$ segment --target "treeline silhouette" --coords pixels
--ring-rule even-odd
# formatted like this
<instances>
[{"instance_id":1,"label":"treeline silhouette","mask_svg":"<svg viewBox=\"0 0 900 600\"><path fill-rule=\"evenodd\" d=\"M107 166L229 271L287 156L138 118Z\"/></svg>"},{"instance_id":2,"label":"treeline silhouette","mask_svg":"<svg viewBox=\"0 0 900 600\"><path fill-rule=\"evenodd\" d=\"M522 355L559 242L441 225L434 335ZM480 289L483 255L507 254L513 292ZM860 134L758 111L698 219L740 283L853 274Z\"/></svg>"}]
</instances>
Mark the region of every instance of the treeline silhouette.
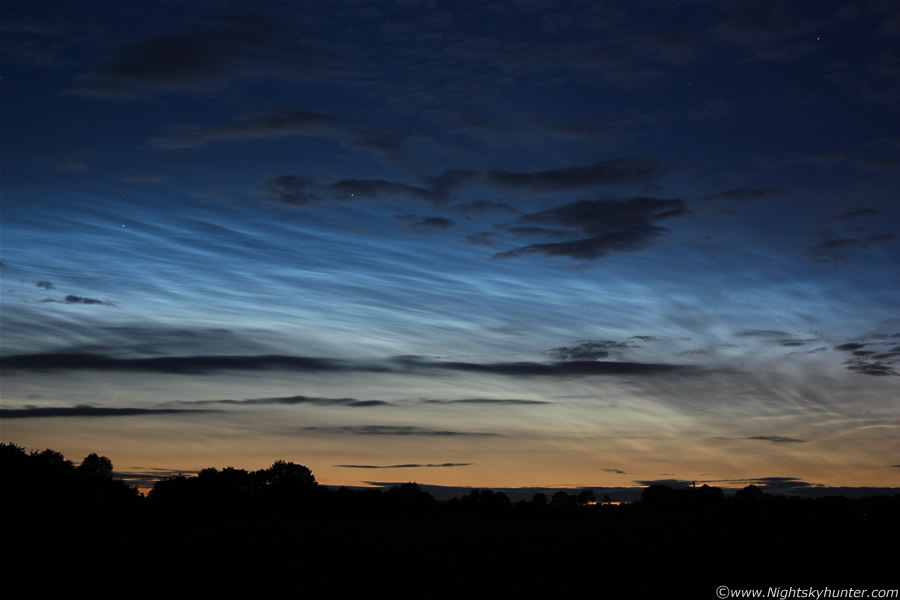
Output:
<instances>
[{"instance_id":1,"label":"treeline silhouette","mask_svg":"<svg viewBox=\"0 0 900 600\"><path fill-rule=\"evenodd\" d=\"M868 518L891 514L900 508L900 495L852 499L841 496L813 498L786 497L767 493L752 484L727 497L721 488L706 485L676 489L666 485L651 485L643 490L640 502L618 506L606 498L598 502L592 490L558 491L549 497L539 492L530 499L513 503L504 492L478 488L442 503L412 482L386 489L332 489L319 485L309 467L278 459L269 468L252 471L234 468L206 468L193 476L177 475L160 478L144 498L137 489L113 477L113 465L109 458L91 453L77 465L58 452L48 449L28 452L12 443L0 443L0 478L3 484L5 510L16 512L21 518L68 519L118 517L149 510L166 517L195 516L203 514L287 511L298 518L306 512L318 515L362 516L385 515L410 518L446 516L533 517L590 518L599 514L622 516L626 513L638 513L646 517L682 518L724 516L734 513L746 518L755 515L796 518L805 513L816 518Z\"/></svg>"},{"instance_id":2,"label":"treeline silhouette","mask_svg":"<svg viewBox=\"0 0 900 600\"><path fill-rule=\"evenodd\" d=\"M707 485L677 489L662 484L646 487L639 502L619 505L595 498L592 490L562 491L512 503L503 492L479 488L442 503L413 482L386 489L332 489L318 484L308 467L280 459L267 469L206 468L194 476L177 475L159 479L146 496L114 477L109 458L90 453L78 466L53 450L33 451L0 443L4 564L11 565L5 587L16 597L39 597L59 594L59 582L44 575L49 564L65 578L78 578L100 563L108 580L123 583L122 574L148 568L182 576L185 594L284 596L276 584L297 569L334 579L343 586L416 584L424 587L416 595L440 597L476 582L487 591L531 593L603 577L604 589L621 589L627 579L658 595L711 597L715 588L697 588L698 584L818 586L896 584L897 542L900 537L900 495L852 499L844 497L803 498L772 495L752 484L731 495ZM229 578L209 580L185 566L213 568ZM654 575L625 576L629 569Z\"/></svg>"},{"instance_id":3,"label":"treeline silhouette","mask_svg":"<svg viewBox=\"0 0 900 600\"><path fill-rule=\"evenodd\" d=\"M0 484L3 490L3 510L6 515L14 514L19 521L37 520L51 522L103 518L117 516L137 510L140 497L137 489L113 478L113 467L111 459L91 453L77 466L67 459L59 452L48 449L26 453L24 449L11 443L0 443Z\"/></svg>"}]
</instances>

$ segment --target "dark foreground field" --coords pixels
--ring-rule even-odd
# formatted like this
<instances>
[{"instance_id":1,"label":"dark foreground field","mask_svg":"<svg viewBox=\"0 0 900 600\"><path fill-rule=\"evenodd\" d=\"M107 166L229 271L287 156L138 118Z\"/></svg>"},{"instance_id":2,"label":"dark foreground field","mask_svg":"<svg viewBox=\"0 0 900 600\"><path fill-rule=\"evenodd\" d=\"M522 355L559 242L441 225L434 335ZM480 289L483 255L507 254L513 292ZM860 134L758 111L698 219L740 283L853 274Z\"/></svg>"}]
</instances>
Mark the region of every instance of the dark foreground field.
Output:
<instances>
[{"instance_id":1,"label":"dark foreground field","mask_svg":"<svg viewBox=\"0 0 900 600\"><path fill-rule=\"evenodd\" d=\"M793 523L758 515L701 515L649 514L634 507L602 507L590 515L465 515L365 517L268 514L174 518L154 516L52 525L7 522L3 533L4 598L53 597L78 591L103 596L160 595L166 597L280 597L384 591L404 597L442 597L464 595L534 595L636 593L638 597L713 598L716 587L873 588L898 586L897 514L843 519L798 518Z\"/></svg>"}]
</instances>

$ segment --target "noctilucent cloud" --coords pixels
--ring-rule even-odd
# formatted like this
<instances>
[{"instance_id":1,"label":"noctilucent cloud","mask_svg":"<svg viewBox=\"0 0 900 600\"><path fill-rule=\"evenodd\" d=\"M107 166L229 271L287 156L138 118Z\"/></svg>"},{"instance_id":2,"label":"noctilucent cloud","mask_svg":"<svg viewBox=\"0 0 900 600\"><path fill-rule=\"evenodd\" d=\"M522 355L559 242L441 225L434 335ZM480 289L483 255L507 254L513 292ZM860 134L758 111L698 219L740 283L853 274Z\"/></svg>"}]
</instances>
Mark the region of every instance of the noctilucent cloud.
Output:
<instances>
[{"instance_id":1,"label":"noctilucent cloud","mask_svg":"<svg viewBox=\"0 0 900 600\"><path fill-rule=\"evenodd\" d=\"M2 255L2 410L2 438L30 449L53 448L76 460L92 451L111 457L119 473L161 474L209 467L263 468L278 458L306 464L323 484L411 481L437 485L626 487L655 481L794 482L799 486L897 486L900 467L900 5L892 2L438 2L77 2L6 0L2 16Z\"/></svg>"}]
</instances>

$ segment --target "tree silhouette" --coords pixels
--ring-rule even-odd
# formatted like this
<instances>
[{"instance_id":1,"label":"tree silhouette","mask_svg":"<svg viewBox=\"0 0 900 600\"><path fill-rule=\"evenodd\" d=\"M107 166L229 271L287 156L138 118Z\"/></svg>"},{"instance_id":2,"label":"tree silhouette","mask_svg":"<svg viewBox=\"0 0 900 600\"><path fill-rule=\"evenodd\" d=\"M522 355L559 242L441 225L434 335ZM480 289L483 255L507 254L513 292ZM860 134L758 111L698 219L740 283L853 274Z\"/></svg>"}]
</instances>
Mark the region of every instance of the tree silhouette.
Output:
<instances>
[{"instance_id":1,"label":"tree silhouette","mask_svg":"<svg viewBox=\"0 0 900 600\"><path fill-rule=\"evenodd\" d=\"M0 482L6 492L1 496L6 510L25 522L61 523L87 519L105 519L133 510L139 496L136 488L130 487L123 482L112 478L112 463L108 458L91 454L77 467L60 453L49 449L27 453L23 449L12 444L0 444Z\"/></svg>"},{"instance_id":2,"label":"tree silhouette","mask_svg":"<svg viewBox=\"0 0 900 600\"><path fill-rule=\"evenodd\" d=\"M257 471L253 474L261 484L260 495L269 503L282 509L290 509L301 505L309 507L320 494L318 494L318 484L310 469L303 465L277 459L269 469Z\"/></svg>"},{"instance_id":3,"label":"tree silhouette","mask_svg":"<svg viewBox=\"0 0 900 600\"><path fill-rule=\"evenodd\" d=\"M506 494L488 489L483 489L477 488L472 491L458 500L457 506L465 512L487 516L496 516L507 512L512 508L512 503Z\"/></svg>"},{"instance_id":4,"label":"tree silhouette","mask_svg":"<svg viewBox=\"0 0 900 600\"><path fill-rule=\"evenodd\" d=\"M211 467L200 471L196 479L197 494L200 498L203 505L210 509L216 510L237 508L247 503L257 496L260 488L259 478L252 475L245 470L228 467L220 471Z\"/></svg>"},{"instance_id":5,"label":"tree silhouette","mask_svg":"<svg viewBox=\"0 0 900 600\"><path fill-rule=\"evenodd\" d=\"M675 496L675 490L670 486L662 484L655 484L645 488L642 493L641 502L649 506L661 506L670 505L674 502Z\"/></svg>"},{"instance_id":6,"label":"tree silhouette","mask_svg":"<svg viewBox=\"0 0 900 600\"><path fill-rule=\"evenodd\" d=\"M420 515L434 508L435 500L433 496L420 488L418 484L410 482L393 487L384 493L384 500L389 509L399 513L405 516Z\"/></svg>"},{"instance_id":7,"label":"tree silhouette","mask_svg":"<svg viewBox=\"0 0 900 600\"><path fill-rule=\"evenodd\" d=\"M739 501L743 502L754 503L762 501L766 495L758 486L751 484L735 492L734 498Z\"/></svg>"},{"instance_id":8,"label":"tree silhouette","mask_svg":"<svg viewBox=\"0 0 900 600\"><path fill-rule=\"evenodd\" d=\"M562 490L560 490L552 495L550 502L552 506L561 507L570 507L576 505L576 497L569 494Z\"/></svg>"},{"instance_id":9,"label":"tree silhouette","mask_svg":"<svg viewBox=\"0 0 900 600\"><path fill-rule=\"evenodd\" d=\"M263 478L267 485L273 489L281 491L301 491L315 488L318 484L310 469L305 466L291 462L277 459L269 469L263 471Z\"/></svg>"},{"instance_id":10,"label":"tree silhouette","mask_svg":"<svg viewBox=\"0 0 900 600\"><path fill-rule=\"evenodd\" d=\"M596 502L595 494L593 490L583 490L577 495L576 502L579 506L583 506L591 504Z\"/></svg>"},{"instance_id":11,"label":"tree silhouette","mask_svg":"<svg viewBox=\"0 0 900 600\"><path fill-rule=\"evenodd\" d=\"M156 506L169 510L184 510L196 508L199 503L196 490L192 490L191 479L183 475L179 474L163 477L156 481L148 495L149 500Z\"/></svg>"},{"instance_id":12,"label":"tree silhouette","mask_svg":"<svg viewBox=\"0 0 900 600\"><path fill-rule=\"evenodd\" d=\"M91 453L86 457L77 468L79 474L90 479L101 481L108 480L112 480L113 470L113 465L110 459L104 456L99 456L95 453Z\"/></svg>"}]
</instances>

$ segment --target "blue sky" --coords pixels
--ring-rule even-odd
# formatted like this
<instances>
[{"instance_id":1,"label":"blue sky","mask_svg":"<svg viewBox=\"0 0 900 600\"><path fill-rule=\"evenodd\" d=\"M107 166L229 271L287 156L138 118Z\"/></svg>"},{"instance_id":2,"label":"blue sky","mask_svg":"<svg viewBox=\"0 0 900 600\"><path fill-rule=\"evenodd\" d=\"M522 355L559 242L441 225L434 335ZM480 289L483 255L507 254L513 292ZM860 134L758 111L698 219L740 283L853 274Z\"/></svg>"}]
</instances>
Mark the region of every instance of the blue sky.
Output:
<instances>
[{"instance_id":1,"label":"blue sky","mask_svg":"<svg viewBox=\"0 0 900 600\"><path fill-rule=\"evenodd\" d=\"M800 486L896 486L900 348L898 54L900 10L884 2L270 2L10 2L2 13L2 211L0 215L2 438L30 448L52 447L74 458L99 451L123 473L190 471L208 466L261 468L280 458L307 464L323 483L356 485L373 480L483 486L626 486L656 480L757 481L786 477Z\"/></svg>"}]
</instances>

